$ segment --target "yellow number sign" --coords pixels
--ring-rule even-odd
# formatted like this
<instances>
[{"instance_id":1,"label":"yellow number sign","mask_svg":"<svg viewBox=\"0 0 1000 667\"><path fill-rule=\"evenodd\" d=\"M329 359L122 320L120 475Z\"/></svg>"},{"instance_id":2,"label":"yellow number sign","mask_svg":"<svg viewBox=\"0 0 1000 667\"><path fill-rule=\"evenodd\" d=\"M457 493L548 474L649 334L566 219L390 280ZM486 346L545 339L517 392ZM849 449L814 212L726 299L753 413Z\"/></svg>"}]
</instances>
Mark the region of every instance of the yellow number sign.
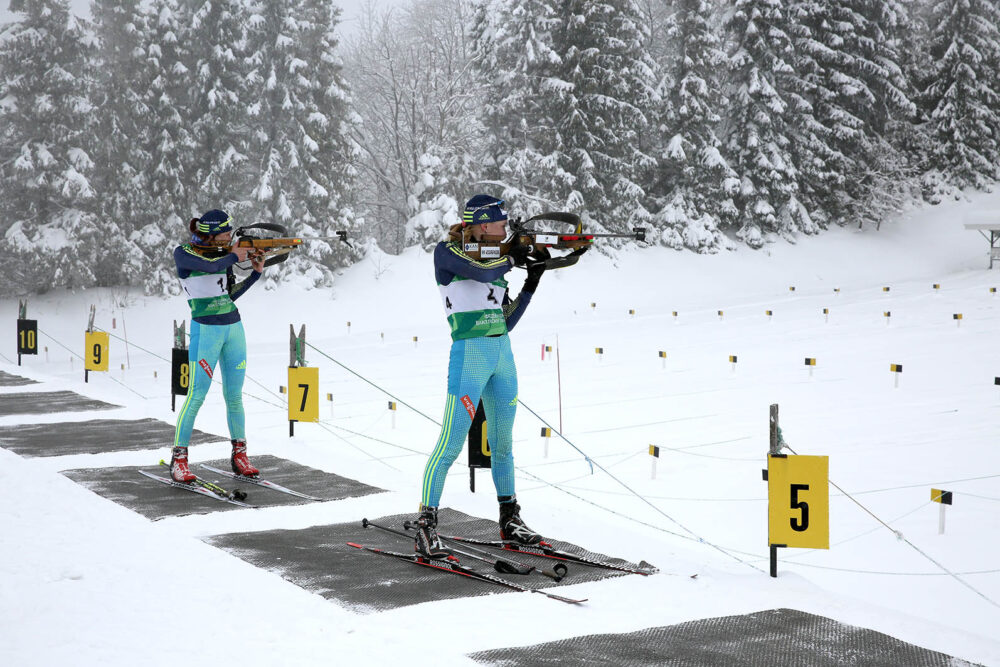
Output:
<instances>
[{"instance_id":1,"label":"yellow number sign","mask_svg":"<svg viewBox=\"0 0 1000 667\"><path fill-rule=\"evenodd\" d=\"M85 370L92 371L107 371L109 368L109 336L107 332L87 332L85 335Z\"/></svg>"},{"instance_id":2,"label":"yellow number sign","mask_svg":"<svg viewBox=\"0 0 1000 667\"><path fill-rule=\"evenodd\" d=\"M829 509L828 456L768 456L769 545L804 548L829 548Z\"/></svg>"},{"instance_id":3,"label":"yellow number sign","mask_svg":"<svg viewBox=\"0 0 1000 667\"><path fill-rule=\"evenodd\" d=\"M318 367L289 367L288 372L288 421L313 422L318 422L319 415Z\"/></svg>"}]
</instances>

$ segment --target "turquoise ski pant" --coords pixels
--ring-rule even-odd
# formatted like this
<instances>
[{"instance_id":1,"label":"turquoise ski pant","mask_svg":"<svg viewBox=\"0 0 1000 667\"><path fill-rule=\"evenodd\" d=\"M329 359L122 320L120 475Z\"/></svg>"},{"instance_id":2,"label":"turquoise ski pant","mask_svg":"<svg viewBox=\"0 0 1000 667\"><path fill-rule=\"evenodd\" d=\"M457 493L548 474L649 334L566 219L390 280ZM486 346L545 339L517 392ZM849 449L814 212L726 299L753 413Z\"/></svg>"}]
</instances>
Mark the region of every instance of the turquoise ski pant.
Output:
<instances>
[{"instance_id":1,"label":"turquoise ski pant","mask_svg":"<svg viewBox=\"0 0 1000 667\"><path fill-rule=\"evenodd\" d=\"M227 409L227 419L231 439L245 440L245 415L242 400L242 391L246 370L246 344L244 328L241 321L224 325L210 325L192 321L191 326L189 352L189 384L187 397L179 413L175 433L174 446L188 446L196 417L207 395L217 364L221 370L223 393Z\"/></svg>"},{"instance_id":2,"label":"turquoise ski pant","mask_svg":"<svg viewBox=\"0 0 1000 667\"><path fill-rule=\"evenodd\" d=\"M505 332L502 336L463 339L452 342L449 364L446 406L440 435L425 469L422 488L422 506L438 507L448 471L462 450L479 402L482 398L487 424L487 438L491 452L491 472L498 496L513 496L515 492L512 446L512 430L517 404L517 374L508 336Z\"/></svg>"}]
</instances>

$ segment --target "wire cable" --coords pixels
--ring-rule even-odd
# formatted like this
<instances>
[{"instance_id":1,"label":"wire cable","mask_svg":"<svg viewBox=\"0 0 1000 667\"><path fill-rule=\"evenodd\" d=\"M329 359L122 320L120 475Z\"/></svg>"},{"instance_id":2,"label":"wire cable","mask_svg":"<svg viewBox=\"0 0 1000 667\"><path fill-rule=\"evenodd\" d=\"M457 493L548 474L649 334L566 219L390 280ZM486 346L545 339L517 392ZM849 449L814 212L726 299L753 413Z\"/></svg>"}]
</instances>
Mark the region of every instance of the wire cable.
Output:
<instances>
[{"instance_id":1,"label":"wire cable","mask_svg":"<svg viewBox=\"0 0 1000 667\"><path fill-rule=\"evenodd\" d=\"M898 540L902 541L922 556L962 585L995 607L1000 608L1000 604L974 587L948 568L925 552L903 535L903 533L893 528L843 489L832 480L829 480L829 484L838 490L879 523L894 534ZM778 432L778 447L787 449L797 456L797 454L784 440L779 427Z\"/></svg>"}]
</instances>

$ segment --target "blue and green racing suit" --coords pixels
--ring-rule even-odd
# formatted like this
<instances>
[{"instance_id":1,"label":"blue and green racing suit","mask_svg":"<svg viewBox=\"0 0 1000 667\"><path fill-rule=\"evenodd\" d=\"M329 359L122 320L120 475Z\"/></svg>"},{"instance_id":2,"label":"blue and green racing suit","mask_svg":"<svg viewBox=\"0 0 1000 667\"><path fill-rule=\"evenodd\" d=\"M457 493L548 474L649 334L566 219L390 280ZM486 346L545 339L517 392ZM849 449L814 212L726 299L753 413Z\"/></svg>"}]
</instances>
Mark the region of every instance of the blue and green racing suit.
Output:
<instances>
[{"instance_id":1,"label":"blue and green racing suit","mask_svg":"<svg viewBox=\"0 0 1000 667\"><path fill-rule=\"evenodd\" d=\"M174 446L188 446L196 417L209 390L217 364L221 367L223 393L227 409L227 420L231 438L237 440L245 440L245 417L242 399L242 390L246 369L246 339L239 312L234 302L258 280L261 274L254 270L245 280L236 283L232 267L238 259L234 253L200 253L190 243L176 247L174 257L179 279L187 295L192 317L189 348L189 370L191 381L186 399L179 413L175 433Z\"/></svg>"},{"instance_id":2,"label":"blue and green racing suit","mask_svg":"<svg viewBox=\"0 0 1000 667\"><path fill-rule=\"evenodd\" d=\"M514 464L512 452L512 430L517 404L517 375L508 334L520 319L533 295L523 290L513 301L509 298L506 281L503 277L513 267L513 260L506 256L493 260L477 261L465 254L457 242L440 242L434 250L435 275L451 329L452 343L449 362L446 403L441 433L425 469L422 487L422 506L438 507L448 470L460 454L481 398L487 422L487 440L490 446L492 475L498 497L514 497Z\"/></svg>"}]
</instances>

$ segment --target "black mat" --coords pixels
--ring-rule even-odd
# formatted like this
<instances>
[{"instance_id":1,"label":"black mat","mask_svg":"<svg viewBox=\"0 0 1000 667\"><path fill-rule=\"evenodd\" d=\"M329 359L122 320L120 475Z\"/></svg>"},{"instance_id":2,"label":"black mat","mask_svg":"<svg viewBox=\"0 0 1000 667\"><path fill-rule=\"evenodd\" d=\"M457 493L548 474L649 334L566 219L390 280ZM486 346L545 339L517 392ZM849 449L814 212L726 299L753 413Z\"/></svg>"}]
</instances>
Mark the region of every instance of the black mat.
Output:
<instances>
[{"instance_id":1,"label":"black mat","mask_svg":"<svg viewBox=\"0 0 1000 667\"><path fill-rule=\"evenodd\" d=\"M71 391L57 391L53 392L12 393L0 394L0 416L23 414L45 414L50 413L113 409L121 407L83 396Z\"/></svg>"},{"instance_id":2,"label":"black mat","mask_svg":"<svg viewBox=\"0 0 1000 667\"><path fill-rule=\"evenodd\" d=\"M154 521L169 516L179 516L235 510L254 511L160 483L137 473L141 469L162 477L169 477L169 470L164 466L151 465L140 467L125 467L68 470L61 473L101 496L126 507ZM263 478L294 490L328 500L334 500L383 492L383 490L349 479L269 455L251 456L252 461L260 470ZM192 472L229 490L239 488L249 495L244 502L262 507L296 505L317 502L254 485L236 481L203 469L196 463L192 463ZM229 470L229 459L205 462L223 470Z\"/></svg>"},{"instance_id":3,"label":"black mat","mask_svg":"<svg viewBox=\"0 0 1000 667\"><path fill-rule=\"evenodd\" d=\"M508 667L551 665L615 665L624 667L687 666L710 667L797 665L838 667L844 665L918 667L955 665L951 657L910 644L873 630L846 625L828 618L789 609L774 609L747 615L712 618L624 634L589 635L531 646L500 649L475 653L469 656L480 663Z\"/></svg>"},{"instance_id":4,"label":"black mat","mask_svg":"<svg viewBox=\"0 0 1000 667\"><path fill-rule=\"evenodd\" d=\"M434 601L502 593L529 594L349 547L345 543L350 542L411 554L414 542L373 528L363 529L359 518L357 522L312 527L299 530L276 530L253 533L238 533L210 537L205 540L258 567L277 573L286 580L360 613L367 613ZM621 576L637 576L614 571L569 564L569 572L561 584L534 573L526 576L499 574L486 564L463 557L463 564L531 588L548 588ZM497 540L497 521L474 517L449 509L441 509L439 528L441 532ZM400 529L404 520L417 518L413 513L380 518L368 517L374 522ZM558 561L517 553L516 559L540 568L549 569ZM550 540L555 546L587 555L602 557L567 543ZM548 601L556 612L562 602ZM565 592L567 597L579 597L572 592Z\"/></svg>"},{"instance_id":5,"label":"black mat","mask_svg":"<svg viewBox=\"0 0 1000 667\"><path fill-rule=\"evenodd\" d=\"M16 375L9 374L3 371L0 371L0 387L9 386L21 386L33 384L37 384L36 381Z\"/></svg>"},{"instance_id":6,"label":"black mat","mask_svg":"<svg viewBox=\"0 0 1000 667\"><path fill-rule=\"evenodd\" d=\"M148 418L139 420L91 420L80 422L64 422L0 427L0 446L25 457L46 457L76 454L92 454L123 451L135 451L170 448L173 442L175 426L155 419ZM195 430L192 434L191 445L229 440L225 437L212 435Z\"/></svg>"}]
</instances>

